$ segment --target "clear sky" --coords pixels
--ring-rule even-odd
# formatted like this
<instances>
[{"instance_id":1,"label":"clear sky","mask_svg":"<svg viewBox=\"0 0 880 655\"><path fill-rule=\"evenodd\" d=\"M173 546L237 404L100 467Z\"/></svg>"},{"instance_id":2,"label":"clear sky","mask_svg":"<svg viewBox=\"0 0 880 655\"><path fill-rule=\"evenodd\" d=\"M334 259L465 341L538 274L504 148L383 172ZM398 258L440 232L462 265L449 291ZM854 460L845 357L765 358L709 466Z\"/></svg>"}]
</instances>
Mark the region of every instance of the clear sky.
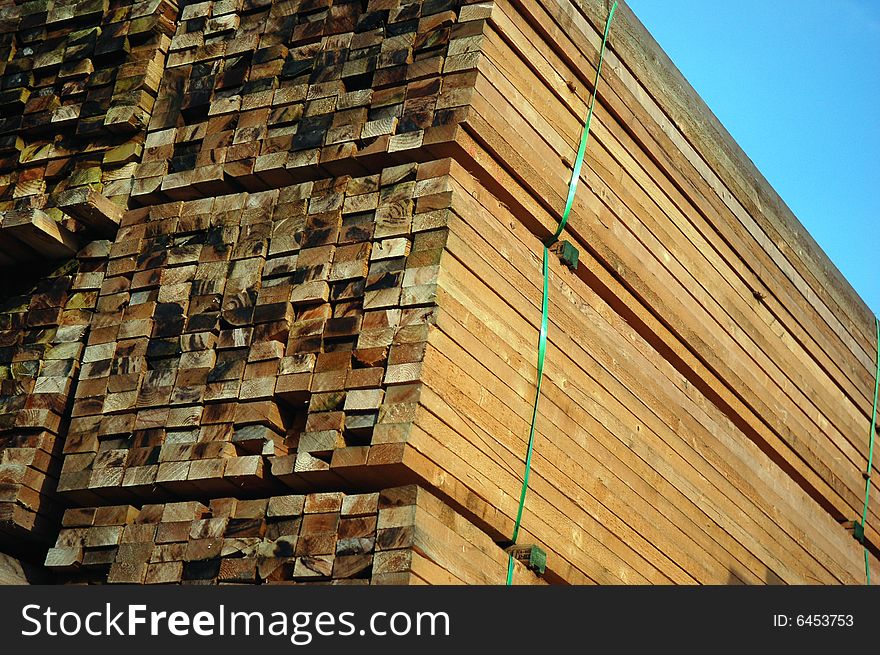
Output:
<instances>
[{"instance_id":1,"label":"clear sky","mask_svg":"<svg viewBox=\"0 0 880 655\"><path fill-rule=\"evenodd\" d=\"M880 0L626 0L628 4L687 79L875 314L880 315Z\"/></svg>"}]
</instances>

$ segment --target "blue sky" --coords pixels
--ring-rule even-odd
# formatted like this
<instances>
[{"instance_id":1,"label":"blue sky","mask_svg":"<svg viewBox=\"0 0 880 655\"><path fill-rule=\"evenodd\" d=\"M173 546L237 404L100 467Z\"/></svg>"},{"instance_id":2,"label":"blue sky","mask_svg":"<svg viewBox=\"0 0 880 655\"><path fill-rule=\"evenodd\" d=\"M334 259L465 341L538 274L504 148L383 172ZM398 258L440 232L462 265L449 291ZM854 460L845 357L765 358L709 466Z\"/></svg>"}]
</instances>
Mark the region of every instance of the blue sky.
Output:
<instances>
[{"instance_id":1,"label":"blue sky","mask_svg":"<svg viewBox=\"0 0 880 655\"><path fill-rule=\"evenodd\" d=\"M880 0L709 0L626 0L628 4L695 89L872 310L880 316L880 50Z\"/></svg>"}]
</instances>

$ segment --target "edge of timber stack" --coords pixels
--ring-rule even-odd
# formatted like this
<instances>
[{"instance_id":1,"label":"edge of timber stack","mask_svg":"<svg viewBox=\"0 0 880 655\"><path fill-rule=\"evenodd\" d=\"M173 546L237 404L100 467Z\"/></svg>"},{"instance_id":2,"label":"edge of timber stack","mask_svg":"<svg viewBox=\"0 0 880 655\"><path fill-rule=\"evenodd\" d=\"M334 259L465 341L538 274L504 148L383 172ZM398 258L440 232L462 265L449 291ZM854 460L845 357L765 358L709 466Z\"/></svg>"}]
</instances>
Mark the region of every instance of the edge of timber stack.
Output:
<instances>
[{"instance_id":1,"label":"edge of timber stack","mask_svg":"<svg viewBox=\"0 0 880 655\"><path fill-rule=\"evenodd\" d=\"M82 584L503 584L510 564L514 584L730 583L859 584L880 575L880 499L871 490L878 337L874 317L627 8L618 7L597 74L610 3L599 0L219 0L196 2L161 0L0 1L0 581ZM583 167L575 163L589 103L596 96ZM540 401L536 406L538 341L544 322L546 343ZM544 252L578 180L559 244ZM525 453L530 452L528 494L520 507Z\"/></svg>"}]
</instances>

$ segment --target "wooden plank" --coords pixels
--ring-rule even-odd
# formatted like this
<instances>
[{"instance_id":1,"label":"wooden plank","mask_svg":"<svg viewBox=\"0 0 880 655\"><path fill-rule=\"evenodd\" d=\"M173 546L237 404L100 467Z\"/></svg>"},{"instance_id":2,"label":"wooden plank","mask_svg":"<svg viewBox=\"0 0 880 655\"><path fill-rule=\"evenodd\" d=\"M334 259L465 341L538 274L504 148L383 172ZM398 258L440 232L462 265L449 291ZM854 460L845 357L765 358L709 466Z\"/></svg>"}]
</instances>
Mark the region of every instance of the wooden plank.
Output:
<instances>
[{"instance_id":1,"label":"wooden plank","mask_svg":"<svg viewBox=\"0 0 880 655\"><path fill-rule=\"evenodd\" d=\"M51 259L67 258L73 256L79 248L79 243L77 237L62 226L58 224L42 210L37 209L5 211L0 219L0 230L13 237L36 252Z\"/></svg>"},{"instance_id":2,"label":"wooden plank","mask_svg":"<svg viewBox=\"0 0 880 655\"><path fill-rule=\"evenodd\" d=\"M66 191L58 195L56 199L56 206L78 219L99 233L106 234L115 234L123 213L123 209L91 189L83 187Z\"/></svg>"}]
</instances>

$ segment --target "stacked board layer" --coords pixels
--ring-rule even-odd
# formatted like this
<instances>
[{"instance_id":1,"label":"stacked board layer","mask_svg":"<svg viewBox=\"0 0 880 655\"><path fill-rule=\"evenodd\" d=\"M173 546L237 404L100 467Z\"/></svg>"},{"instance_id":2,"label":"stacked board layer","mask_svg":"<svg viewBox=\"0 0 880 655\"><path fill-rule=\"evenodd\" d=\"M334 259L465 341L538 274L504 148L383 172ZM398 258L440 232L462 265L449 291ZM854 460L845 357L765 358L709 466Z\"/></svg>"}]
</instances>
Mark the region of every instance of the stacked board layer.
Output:
<instances>
[{"instance_id":1,"label":"stacked board layer","mask_svg":"<svg viewBox=\"0 0 880 655\"><path fill-rule=\"evenodd\" d=\"M68 509L56 545L48 552L46 563L51 569L74 569L75 581L96 584L397 584L492 584L506 573L507 558L492 540L431 495L415 485L366 494L323 493L277 496L259 500L215 499L205 504L195 501L148 504L138 508L126 505ZM532 572L517 566L516 584L541 584Z\"/></svg>"},{"instance_id":2,"label":"stacked board layer","mask_svg":"<svg viewBox=\"0 0 880 655\"><path fill-rule=\"evenodd\" d=\"M43 0L0 8L4 118L0 130L0 264L5 265L0 308L0 551L40 563L50 580L75 583L503 583L520 494L535 388L542 295L541 246L559 221L599 55L606 3L581 0L530 2L265 0L55 3ZM548 351L520 541L548 553L542 579L517 561L515 583L863 583L864 549L847 528L862 512L875 361L871 314L624 5L613 23L580 187L563 237L580 251L578 263L550 261ZM880 576L880 505L873 495L864 531L869 564Z\"/></svg>"}]
</instances>

